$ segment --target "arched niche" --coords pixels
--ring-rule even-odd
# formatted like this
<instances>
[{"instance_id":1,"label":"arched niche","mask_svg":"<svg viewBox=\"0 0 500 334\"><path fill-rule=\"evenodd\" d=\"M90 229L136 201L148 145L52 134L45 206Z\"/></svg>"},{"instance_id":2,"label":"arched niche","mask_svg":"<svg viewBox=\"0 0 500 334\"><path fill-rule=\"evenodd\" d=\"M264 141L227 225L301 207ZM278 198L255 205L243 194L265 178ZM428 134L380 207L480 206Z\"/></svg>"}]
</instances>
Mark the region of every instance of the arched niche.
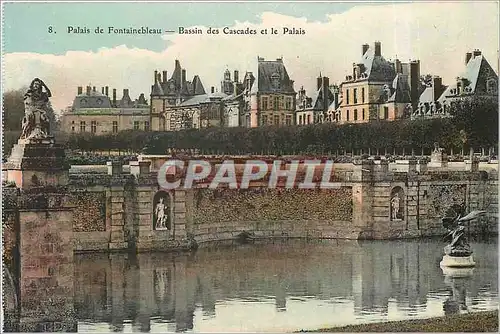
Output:
<instances>
[{"instance_id":1,"label":"arched niche","mask_svg":"<svg viewBox=\"0 0 500 334\"><path fill-rule=\"evenodd\" d=\"M168 192L162 191L158 191L155 195L153 199L153 230L172 230L173 222L173 200L172 195Z\"/></svg>"},{"instance_id":2,"label":"arched niche","mask_svg":"<svg viewBox=\"0 0 500 334\"><path fill-rule=\"evenodd\" d=\"M405 202L404 191L401 187L397 186L391 190L390 203L390 221L404 220L404 212Z\"/></svg>"}]
</instances>

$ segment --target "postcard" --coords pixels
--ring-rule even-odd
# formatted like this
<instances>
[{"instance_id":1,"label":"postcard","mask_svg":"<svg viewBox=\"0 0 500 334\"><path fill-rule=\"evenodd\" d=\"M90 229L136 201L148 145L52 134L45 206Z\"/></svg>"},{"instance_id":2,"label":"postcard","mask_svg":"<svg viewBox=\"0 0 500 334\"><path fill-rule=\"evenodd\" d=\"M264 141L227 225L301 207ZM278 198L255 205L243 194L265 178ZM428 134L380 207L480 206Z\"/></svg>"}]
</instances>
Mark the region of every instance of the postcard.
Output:
<instances>
[{"instance_id":1,"label":"postcard","mask_svg":"<svg viewBox=\"0 0 500 334\"><path fill-rule=\"evenodd\" d=\"M306 331L391 332L498 332L498 133L499 1L423 2L388 1L380 2L230 2L2 1L2 329L7 332L290 332Z\"/></svg>"}]
</instances>

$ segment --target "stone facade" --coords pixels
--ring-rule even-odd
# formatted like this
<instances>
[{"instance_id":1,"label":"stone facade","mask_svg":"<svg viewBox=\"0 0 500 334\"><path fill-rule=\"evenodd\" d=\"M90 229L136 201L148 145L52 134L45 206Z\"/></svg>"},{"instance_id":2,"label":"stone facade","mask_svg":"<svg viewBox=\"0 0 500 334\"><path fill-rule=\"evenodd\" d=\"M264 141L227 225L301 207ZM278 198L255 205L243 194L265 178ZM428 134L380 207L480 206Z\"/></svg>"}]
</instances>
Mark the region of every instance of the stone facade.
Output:
<instances>
[{"instance_id":1,"label":"stone facade","mask_svg":"<svg viewBox=\"0 0 500 334\"><path fill-rule=\"evenodd\" d=\"M282 58L274 60L266 60L258 56L258 64L256 76L251 72L247 72L243 80L245 108L244 111L244 127L253 127L271 125L293 125L295 120L296 98L296 93L293 86L294 81L290 79Z\"/></svg>"},{"instance_id":2,"label":"stone facade","mask_svg":"<svg viewBox=\"0 0 500 334\"><path fill-rule=\"evenodd\" d=\"M122 99L116 100L116 89L113 89L113 98L108 97L108 86L102 88L102 93L97 92L95 87L92 88L88 86L86 92L82 92L82 87L78 87L78 93L74 100L73 105L61 115L61 127L63 131L70 133L91 133L96 135L100 135L108 133L115 133L120 131L133 129L150 131L150 108L143 93L134 101L130 98L128 89L124 89Z\"/></svg>"},{"instance_id":3,"label":"stone facade","mask_svg":"<svg viewBox=\"0 0 500 334\"><path fill-rule=\"evenodd\" d=\"M416 105L420 91L420 61L414 61L407 63L402 63L397 59L393 62L387 60L381 55L381 42L375 42L374 48L370 48L368 44L363 44L361 61L353 64L352 75L346 76L346 80L341 84L341 103L336 115L336 121L341 124L348 123L364 123L374 120L393 120L401 118L410 110L413 103Z\"/></svg>"},{"instance_id":4,"label":"stone facade","mask_svg":"<svg viewBox=\"0 0 500 334\"><path fill-rule=\"evenodd\" d=\"M303 87L299 90L297 99L296 112L296 124L301 125L314 124L335 121L335 115L328 111L331 110L335 111L339 106L339 87L335 85L330 85L328 77L320 77L317 78L317 83L316 90L311 97L308 97Z\"/></svg>"}]
</instances>

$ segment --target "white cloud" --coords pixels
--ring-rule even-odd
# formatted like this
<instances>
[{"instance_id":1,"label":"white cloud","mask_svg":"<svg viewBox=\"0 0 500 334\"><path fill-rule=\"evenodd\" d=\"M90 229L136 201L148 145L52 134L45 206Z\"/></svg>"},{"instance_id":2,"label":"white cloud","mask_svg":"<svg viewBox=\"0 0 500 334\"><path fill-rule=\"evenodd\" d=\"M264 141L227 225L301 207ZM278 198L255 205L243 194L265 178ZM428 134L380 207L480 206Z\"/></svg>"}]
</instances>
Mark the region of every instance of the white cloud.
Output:
<instances>
[{"instance_id":1,"label":"white cloud","mask_svg":"<svg viewBox=\"0 0 500 334\"><path fill-rule=\"evenodd\" d=\"M226 68L239 70L241 79L245 71L256 71L257 56L273 59L283 56L286 67L297 89L303 85L310 93L315 85L315 79L319 73L330 77L330 81L339 83L351 69L352 63L359 60L361 53L361 45L368 42L371 46L377 40L382 42L382 53L386 59L393 59L397 56L400 60L421 59L421 73L430 73L442 76L445 83L449 83L463 70L465 53L478 47L498 73L498 7L496 3L479 2L443 3L416 3L357 6L346 12L328 16L328 22L310 22L303 18L296 18L268 12L261 14L261 23L236 22L232 28L253 28L259 31L264 28L277 27L301 28L307 31L305 35L215 35L169 35L162 38L170 43L163 53L125 47L103 48L95 52L71 51L61 56L29 53L13 53L4 55L4 91L25 86L35 77L41 77L53 91L53 104L58 111L71 103L78 86L90 85L99 87L107 85L117 89L119 99L123 88L129 88L131 97L135 98L142 92L149 95L155 69L169 71L169 77L173 70L175 59L179 59L190 81L195 74L199 75L207 91L213 86L219 88L223 73Z\"/></svg>"}]
</instances>

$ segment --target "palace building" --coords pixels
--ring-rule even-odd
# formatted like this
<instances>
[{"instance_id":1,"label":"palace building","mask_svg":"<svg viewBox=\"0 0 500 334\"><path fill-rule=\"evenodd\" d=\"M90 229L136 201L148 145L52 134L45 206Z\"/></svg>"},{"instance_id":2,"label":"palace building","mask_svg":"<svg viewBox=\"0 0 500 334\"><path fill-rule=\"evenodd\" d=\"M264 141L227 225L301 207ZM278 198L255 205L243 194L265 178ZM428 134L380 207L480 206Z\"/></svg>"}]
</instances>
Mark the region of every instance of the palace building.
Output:
<instances>
[{"instance_id":1,"label":"palace building","mask_svg":"<svg viewBox=\"0 0 500 334\"><path fill-rule=\"evenodd\" d=\"M302 86L298 93L296 111L296 124L300 125L330 122L334 119L335 115L329 112L329 110L336 110L339 106L339 87L335 85L330 85L328 77L322 77L321 73L317 80L316 90L312 96L313 97L308 97L303 87Z\"/></svg>"},{"instance_id":2,"label":"palace building","mask_svg":"<svg viewBox=\"0 0 500 334\"><path fill-rule=\"evenodd\" d=\"M173 131L189 127L199 127L199 123L196 123L196 110L192 109L194 103L188 103L183 105L183 103L197 96L207 96L204 87L198 75L194 76L192 81L187 81L186 76L186 70L181 67L179 60L175 60L175 66L172 75L168 79L168 73L164 70L160 74L158 70L154 72L153 84L151 88L151 118L152 130L159 131Z\"/></svg>"},{"instance_id":3,"label":"palace building","mask_svg":"<svg viewBox=\"0 0 500 334\"><path fill-rule=\"evenodd\" d=\"M115 133L124 130L150 130L150 117L149 112L150 108L145 98L144 94L140 94L138 99L132 100L127 89L123 89L122 99L117 100L116 89L112 89L112 98L109 97L109 86L102 87L100 92L96 91L96 87L87 86L85 92L83 92L83 87L78 87L77 94L71 106L61 115L61 127L63 131L70 133L84 133L86 132L98 135L108 133Z\"/></svg>"},{"instance_id":4,"label":"palace building","mask_svg":"<svg viewBox=\"0 0 500 334\"><path fill-rule=\"evenodd\" d=\"M294 124L296 104L296 93L293 86L294 81L290 79L282 58L274 60L266 60L258 56L257 72L255 76L253 72L246 72L243 82L244 88L244 121L242 125L246 127L255 127L269 125L290 125Z\"/></svg>"},{"instance_id":5,"label":"palace building","mask_svg":"<svg viewBox=\"0 0 500 334\"><path fill-rule=\"evenodd\" d=\"M381 55L381 42L375 42L373 49L367 44L362 45L361 61L353 64L352 74L346 76L345 80L341 85L342 101L336 115L336 121L340 123L363 123L375 120L394 120L404 117L411 109L412 103L416 106L421 88L420 83L420 64L419 60L403 63L396 59L394 62L388 61Z\"/></svg>"},{"instance_id":6,"label":"palace building","mask_svg":"<svg viewBox=\"0 0 500 334\"><path fill-rule=\"evenodd\" d=\"M455 82L448 86L443 86L440 77L434 77L431 81L427 83L427 87L420 97L418 106L413 110L411 115L413 119L422 118L450 117L449 109L457 101L464 98L477 97L498 99L498 76L493 69L480 50L477 49L472 52L467 52L465 56L465 69L463 73L456 78Z\"/></svg>"}]
</instances>

